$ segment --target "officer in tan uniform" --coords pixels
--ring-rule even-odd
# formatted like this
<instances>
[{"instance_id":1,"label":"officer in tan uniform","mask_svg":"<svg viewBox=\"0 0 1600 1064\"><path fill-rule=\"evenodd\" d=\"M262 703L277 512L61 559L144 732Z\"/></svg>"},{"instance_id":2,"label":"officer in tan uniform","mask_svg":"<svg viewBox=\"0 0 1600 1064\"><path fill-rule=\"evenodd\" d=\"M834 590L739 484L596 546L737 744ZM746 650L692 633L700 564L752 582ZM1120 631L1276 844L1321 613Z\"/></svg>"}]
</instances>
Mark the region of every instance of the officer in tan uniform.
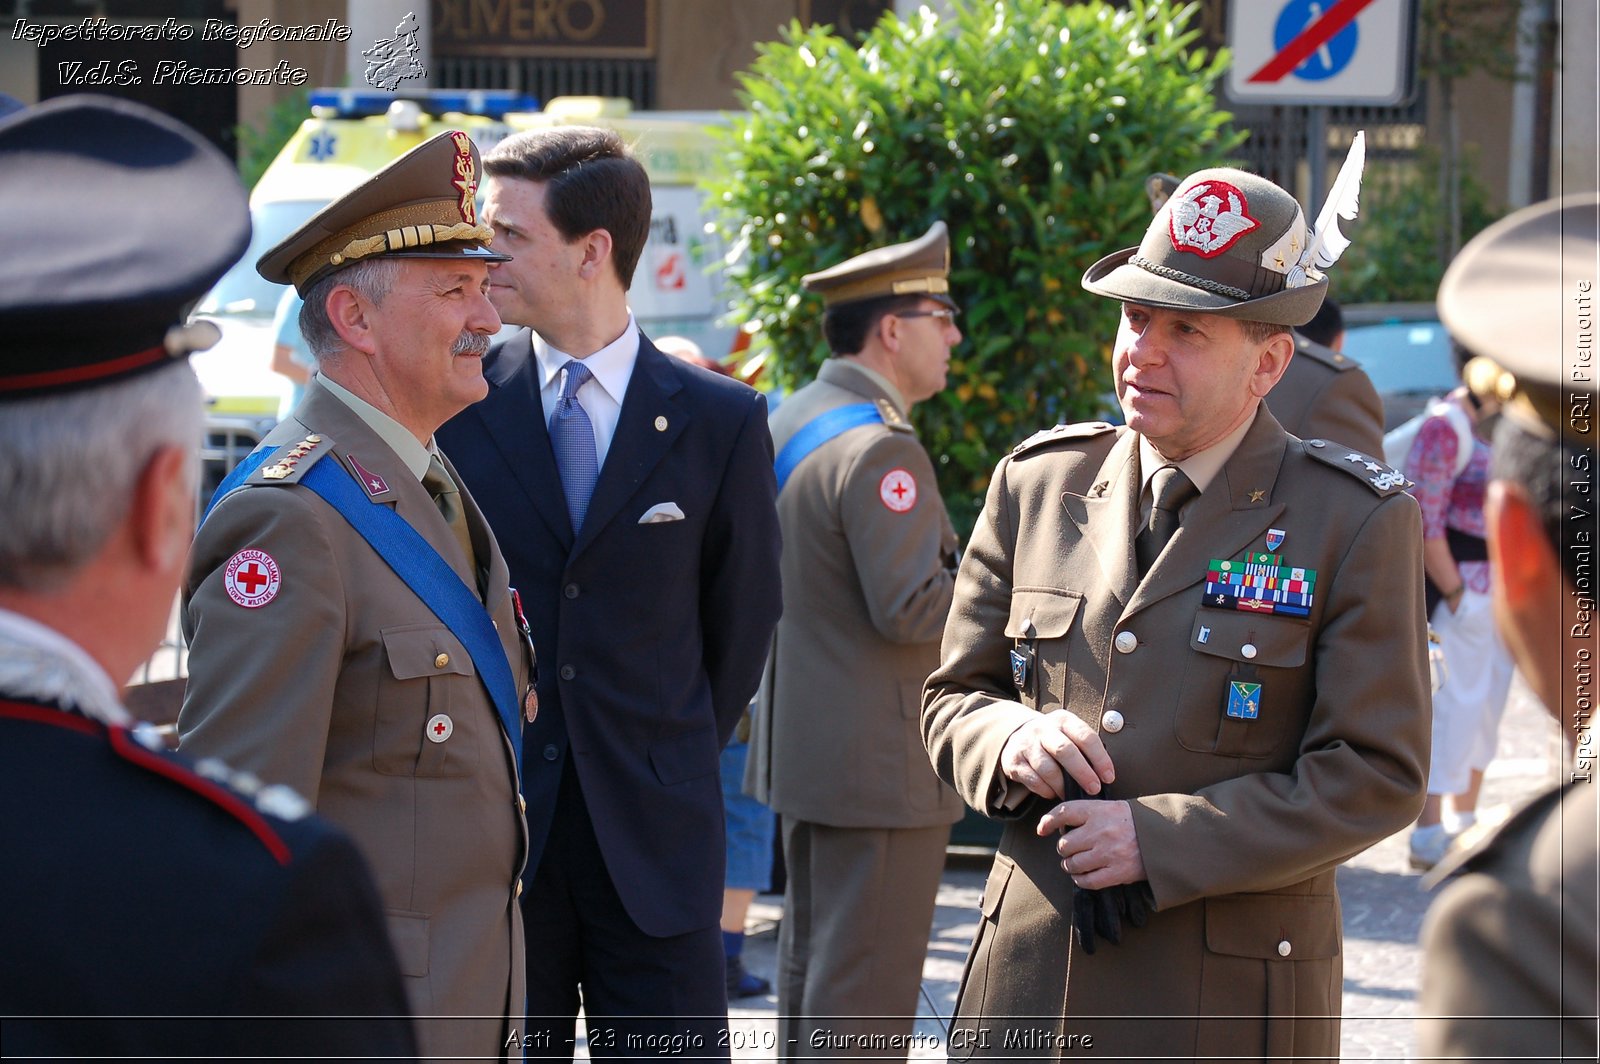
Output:
<instances>
[{"instance_id":1,"label":"officer in tan uniform","mask_svg":"<svg viewBox=\"0 0 1600 1064\"><path fill-rule=\"evenodd\" d=\"M1418 509L1397 472L1347 447L1290 437L1261 402L1291 359L1292 329L1314 314L1328 282L1285 252L1306 246L1307 226L1295 200L1269 181L1234 169L1194 173L1154 219L1141 243L1091 266L1084 287L1122 302L1113 372L1127 427L1081 423L1038 434L1000 462L962 564L937 671L929 678L922 727L937 770L978 810L1006 821L950 1036L953 1057L1268 1058L1337 1056L1342 979L1337 864L1408 823L1422 803L1429 735Z\"/></svg>"},{"instance_id":2,"label":"officer in tan uniform","mask_svg":"<svg viewBox=\"0 0 1600 1064\"><path fill-rule=\"evenodd\" d=\"M1320 342L1298 330L1294 331L1295 355L1265 402L1286 432L1306 440L1321 439L1339 443L1366 454L1383 454L1384 415L1381 398L1360 363L1346 355L1330 342ZM1158 211L1178 185L1178 178L1160 172L1146 179L1146 191L1153 209Z\"/></svg>"},{"instance_id":3,"label":"officer in tan uniform","mask_svg":"<svg viewBox=\"0 0 1600 1064\"><path fill-rule=\"evenodd\" d=\"M1600 236L1600 196L1591 193L1528 207L1486 230L1467 245L1446 273L1439 295L1440 314L1453 335L1478 357L1467 368L1468 386L1503 403L1485 510L1497 622L1532 690L1562 723L1569 754L1558 786L1537 798L1478 846L1449 854L1429 878L1455 875L1432 906L1422 929L1423 965L1418 1034L1423 1059L1596 1060L1596 1003L1600 996L1600 928L1597 924L1600 820L1593 720L1584 703L1583 663L1592 665L1598 649L1592 617L1593 487L1595 472L1594 378L1579 356L1593 315Z\"/></svg>"},{"instance_id":4,"label":"officer in tan uniform","mask_svg":"<svg viewBox=\"0 0 1600 1064\"><path fill-rule=\"evenodd\" d=\"M949 254L946 226L938 221L918 240L870 251L803 279L825 301L824 332L833 353L814 381L781 404L772 420L783 544L784 610L753 728L747 790L781 814L788 879L779 949L780 1044L793 1056L906 1056L950 824L963 814L958 797L932 773L917 726L922 683L937 662L938 642L954 587L957 540L936 484L933 465L906 418L912 406L944 390L950 350L961 338L948 288Z\"/></svg>"},{"instance_id":5,"label":"officer in tan uniform","mask_svg":"<svg viewBox=\"0 0 1600 1064\"><path fill-rule=\"evenodd\" d=\"M448 132L429 140L311 218L257 263L267 280L293 283L306 301L301 323L320 365L303 401L220 490L197 536L184 592L185 628L191 640L190 677L179 724L183 751L224 759L271 782L291 785L352 835L373 868L425 1056L500 1057L523 1009L523 937L516 898L526 845L516 770L522 720L537 709L528 693L532 657L496 540L431 436L438 425L486 393L479 362L500 322L485 295L492 231L475 220L478 151L464 133Z\"/></svg>"}]
</instances>

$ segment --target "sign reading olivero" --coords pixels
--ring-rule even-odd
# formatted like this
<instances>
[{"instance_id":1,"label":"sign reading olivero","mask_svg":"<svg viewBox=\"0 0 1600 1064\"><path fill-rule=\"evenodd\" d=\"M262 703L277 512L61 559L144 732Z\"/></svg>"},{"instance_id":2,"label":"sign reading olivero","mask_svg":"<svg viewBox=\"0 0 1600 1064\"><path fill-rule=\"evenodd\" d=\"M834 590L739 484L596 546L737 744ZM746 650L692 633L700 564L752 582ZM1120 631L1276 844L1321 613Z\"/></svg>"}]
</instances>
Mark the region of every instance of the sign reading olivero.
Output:
<instances>
[{"instance_id":1,"label":"sign reading olivero","mask_svg":"<svg viewBox=\"0 0 1600 1064\"><path fill-rule=\"evenodd\" d=\"M442 55L582 56L601 58L641 58L655 55L656 0L434 0L432 42L434 51Z\"/></svg>"}]
</instances>

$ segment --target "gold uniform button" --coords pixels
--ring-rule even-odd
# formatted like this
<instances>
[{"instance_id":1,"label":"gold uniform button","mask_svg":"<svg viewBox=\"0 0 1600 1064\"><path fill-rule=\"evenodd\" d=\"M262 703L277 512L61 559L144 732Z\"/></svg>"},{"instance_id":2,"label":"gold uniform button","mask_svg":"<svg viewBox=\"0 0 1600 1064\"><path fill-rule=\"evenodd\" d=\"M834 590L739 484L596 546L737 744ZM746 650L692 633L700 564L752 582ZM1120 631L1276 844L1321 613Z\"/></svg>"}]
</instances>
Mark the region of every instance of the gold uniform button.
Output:
<instances>
[{"instance_id":1,"label":"gold uniform button","mask_svg":"<svg viewBox=\"0 0 1600 1064\"><path fill-rule=\"evenodd\" d=\"M434 660L435 667L442 669L449 665L449 655L446 653L439 653Z\"/></svg>"},{"instance_id":2,"label":"gold uniform button","mask_svg":"<svg viewBox=\"0 0 1600 1064\"><path fill-rule=\"evenodd\" d=\"M518 796L518 802L519 812L525 814L527 808L527 804L524 796L520 794Z\"/></svg>"},{"instance_id":3,"label":"gold uniform button","mask_svg":"<svg viewBox=\"0 0 1600 1064\"><path fill-rule=\"evenodd\" d=\"M1278 954L1282 957L1288 957L1292 951L1291 943L1286 939L1279 942L1277 949Z\"/></svg>"},{"instance_id":4,"label":"gold uniform button","mask_svg":"<svg viewBox=\"0 0 1600 1064\"><path fill-rule=\"evenodd\" d=\"M520 879L515 883L514 894L514 898L520 899L523 892L523 885Z\"/></svg>"}]
</instances>

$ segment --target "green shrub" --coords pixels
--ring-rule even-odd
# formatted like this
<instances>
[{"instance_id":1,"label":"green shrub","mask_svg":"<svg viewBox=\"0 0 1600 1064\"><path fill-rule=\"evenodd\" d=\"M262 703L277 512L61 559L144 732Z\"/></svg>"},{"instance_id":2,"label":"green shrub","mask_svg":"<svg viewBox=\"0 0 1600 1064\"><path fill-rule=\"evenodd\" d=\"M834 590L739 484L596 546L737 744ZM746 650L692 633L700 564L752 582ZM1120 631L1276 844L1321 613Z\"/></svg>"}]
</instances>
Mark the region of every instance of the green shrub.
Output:
<instances>
[{"instance_id":1,"label":"green shrub","mask_svg":"<svg viewBox=\"0 0 1600 1064\"><path fill-rule=\"evenodd\" d=\"M954 352L947 391L914 409L914 420L940 471L942 490L959 530L969 530L996 460L1012 445L1042 427L1096 415L1111 388L1107 357L1117 318L1114 303L1081 290L1080 276L1098 257L1138 241L1151 216L1142 181L1153 171L1183 173L1220 162L1242 137L1223 133L1228 114L1218 110L1212 91L1226 60L1194 49L1196 4L1133 0L1120 8L1098 1L1069 6L1050 0L954 1L948 18L923 10L905 20L889 14L855 46L823 28L788 27L779 42L766 44L741 83L747 114L735 120L709 196L729 245L744 254L730 265L738 319L752 325L778 385L791 388L808 381L827 354L820 327L821 301L801 291L801 276L872 247L920 236L936 218L946 220L952 236L952 293L962 305L964 341Z\"/></svg>"},{"instance_id":2,"label":"green shrub","mask_svg":"<svg viewBox=\"0 0 1600 1064\"><path fill-rule=\"evenodd\" d=\"M1440 180L1441 159L1437 151L1424 147L1413 160L1371 165L1364 176L1359 218L1347 231L1353 242L1339 263L1329 270L1331 294L1343 304L1370 302L1432 302L1451 256L1443 246L1450 226ZM1476 169L1470 162L1456 169L1460 179L1461 239L1466 241L1496 219L1486 188L1473 176Z\"/></svg>"},{"instance_id":3,"label":"green shrub","mask_svg":"<svg viewBox=\"0 0 1600 1064\"><path fill-rule=\"evenodd\" d=\"M236 141L238 145L238 168L241 180L247 189L253 189L255 184L286 143L309 115L309 95L307 90L298 89L269 107L260 126L241 124L235 126Z\"/></svg>"}]
</instances>

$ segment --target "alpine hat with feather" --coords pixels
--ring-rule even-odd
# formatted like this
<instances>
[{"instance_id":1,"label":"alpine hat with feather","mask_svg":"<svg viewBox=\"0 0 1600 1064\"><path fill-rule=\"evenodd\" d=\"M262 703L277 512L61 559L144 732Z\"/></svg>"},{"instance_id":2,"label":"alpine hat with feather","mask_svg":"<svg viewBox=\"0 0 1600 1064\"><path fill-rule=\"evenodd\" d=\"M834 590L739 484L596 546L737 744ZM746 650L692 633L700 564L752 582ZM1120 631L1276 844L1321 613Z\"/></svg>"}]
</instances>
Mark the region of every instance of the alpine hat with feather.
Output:
<instances>
[{"instance_id":1,"label":"alpine hat with feather","mask_svg":"<svg viewBox=\"0 0 1600 1064\"><path fill-rule=\"evenodd\" d=\"M1153 218L1140 245L1105 256L1088 269L1081 282L1091 292L1122 301L1170 309L1184 309L1287 326L1302 326L1317 313L1329 283L1307 254L1315 238L1296 199L1264 177L1236 169L1218 168L1198 171L1181 182Z\"/></svg>"}]
</instances>

